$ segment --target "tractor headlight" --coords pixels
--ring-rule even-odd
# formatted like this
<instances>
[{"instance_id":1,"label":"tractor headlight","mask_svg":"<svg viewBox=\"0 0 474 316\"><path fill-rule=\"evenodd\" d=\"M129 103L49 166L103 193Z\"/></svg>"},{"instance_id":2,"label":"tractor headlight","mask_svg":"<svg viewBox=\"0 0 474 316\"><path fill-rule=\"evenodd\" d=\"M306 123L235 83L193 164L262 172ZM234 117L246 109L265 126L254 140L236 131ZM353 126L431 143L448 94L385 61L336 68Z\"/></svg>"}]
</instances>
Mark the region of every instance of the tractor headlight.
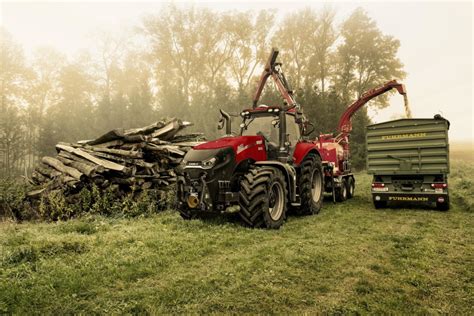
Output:
<instances>
[{"instance_id":1,"label":"tractor headlight","mask_svg":"<svg viewBox=\"0 0 474 316\"><path fill-rule=\"evenodd\" d=\"M205 169L212 168L214 166L217 161L217 158L215 157L213 157L209 159L203 161L202 164L203 168L207 168Z\"/></svg>"}]
</instances>

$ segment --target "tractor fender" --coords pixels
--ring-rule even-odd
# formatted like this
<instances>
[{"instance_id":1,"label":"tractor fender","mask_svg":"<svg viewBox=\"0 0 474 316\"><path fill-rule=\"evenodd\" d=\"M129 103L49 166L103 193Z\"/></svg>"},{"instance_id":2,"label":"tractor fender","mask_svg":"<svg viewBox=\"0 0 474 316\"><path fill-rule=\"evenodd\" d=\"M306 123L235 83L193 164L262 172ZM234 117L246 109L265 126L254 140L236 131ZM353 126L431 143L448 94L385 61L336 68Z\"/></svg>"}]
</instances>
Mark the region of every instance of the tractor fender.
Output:
<instances>
[{"instance_id":1,"label":"tractor fender","mask_svg":"<svg viewBox=\"0 0 474 316\"><path fill-rule=\"evenodd\" d=\"M311 152L316 154L317 155L321 158L321 156L314 142L303 142L297 144L293 154L293 161L295 166L299 166L307 155Z\"/></svg>"},{"instance_id":2,"label":"tractor fender","mask_svg":"<svg viewBox=\"0 0 474 316\"><path fill-rule=\"evenodd\" d=\"M288 164L276 161L259 161L254 163L254 165L262 166L270 166L275 167L282 171L285 176L286 180L287 180L290 197L289 198L291 202L295 202L296 200L296 171L294 167Z\"/></svg>"}]
</instances>

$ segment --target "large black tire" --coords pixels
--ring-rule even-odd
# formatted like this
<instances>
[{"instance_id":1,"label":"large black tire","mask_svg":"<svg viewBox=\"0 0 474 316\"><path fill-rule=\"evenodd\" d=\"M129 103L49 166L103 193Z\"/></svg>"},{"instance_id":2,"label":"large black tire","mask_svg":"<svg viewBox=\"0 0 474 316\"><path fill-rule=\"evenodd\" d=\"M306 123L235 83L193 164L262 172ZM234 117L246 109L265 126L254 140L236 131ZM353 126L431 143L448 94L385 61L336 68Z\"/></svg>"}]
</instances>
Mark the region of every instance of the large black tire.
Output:
<instances>
[{"instance_id":1,"label":"large black tire","mask_svg":"<svg viewBox=\"0 0 474 316\"><path fill-rule=\"evenodd\" d=\"M299 215L309 215L318 214L322 208L324 189L324 179L322 171L322 167L321 158L317 155L313 153L309 153L302 162L298 182L298 186L300 191L301 205L295 209L295 213Z\"/></svg>"},{"instance_id":2,"label":"large black tire","mask_svg":"<svg viewBox=\"0 0 474 316\"><path fill-rule=\"evenodd\" d=\"M387 206L387 201L375 201L374 199L373 204L374 202L374 207L377 209L386 208Z\"/></svg>"},{"instance_id":3,"label":"large black tire","mask_svg":"<svg viewBox=\"0 0 474 316\"><path fill-rule=\"evenodd\" d=\"M239 198L240 210L239 215L249 226L257 228L262 227L262 228L277 229L283 224L286 217L288 198L287 184L284 176L282 172L276 168L265 166L251 168L244 176L241 182L241 186Z\"/></svg>"},{"instance_id":4,"label":"large black tire","mask_svg":"<svg viewBox=\"0 0 474 316\"><path fill-rule=\"evenodd\" d=\"M196 211L193 211L189 209L185 208L181 209L178 209L178 211L181 217L185 220L189 220L194 219L198 217L196 213Z\"/></svg>"},{"instance_id":5,"label":"large black tire","mask_svg":"<svg viewBox=\"0 0 474 316\"><path fill-rule=\"evenodd\" d=\"M355 186L355 182L353 177L351 176L348 177L347 186L347 198L349 199L353 197L354 196Z\"/></svg>"},{"instance_id":6,"label":"large black tire","mask_svg":"<svg viewBox=\"0 0 474 316\"><path fill-rule=\"evenodd\" d=\"M347 191L348 186L346 178L343 178L341 181L341 186L337 188L336 189L336 201L338 202L342 202L347 200L348 196L348 189Z\"/></svg>"},{"instance_id":7,"label":"large black tire","mask_svg":"<svg viewBox=\"0 0 474 316\"><path fill-rule=\"evenodd\" d=\"M436 202L436 208L441 211L448 211L450 208L450 204L448 199L446 199L446 201L442 203L438 202Z\"/></svg>"}]
</instances>

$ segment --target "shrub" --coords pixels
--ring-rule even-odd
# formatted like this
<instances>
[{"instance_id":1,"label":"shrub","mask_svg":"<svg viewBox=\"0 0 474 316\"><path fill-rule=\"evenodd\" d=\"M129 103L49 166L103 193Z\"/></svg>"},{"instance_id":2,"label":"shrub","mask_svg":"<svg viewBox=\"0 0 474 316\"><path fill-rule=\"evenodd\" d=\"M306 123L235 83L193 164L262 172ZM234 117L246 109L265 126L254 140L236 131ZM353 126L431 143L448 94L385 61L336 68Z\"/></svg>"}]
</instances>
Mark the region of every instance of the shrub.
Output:
<instances>
[{"instance_id":1,"label":"shrub","mask_svg":"<svg viewBox=\"0 0 474 316\"><path fill-rule=\"evenodd\" d=\"M0 179L0 218L27 219L37 218L38 214L34 210L27 202L25 205L25 197L29 187L21 181L12 179Z\"/></svg>"}]
</instances>

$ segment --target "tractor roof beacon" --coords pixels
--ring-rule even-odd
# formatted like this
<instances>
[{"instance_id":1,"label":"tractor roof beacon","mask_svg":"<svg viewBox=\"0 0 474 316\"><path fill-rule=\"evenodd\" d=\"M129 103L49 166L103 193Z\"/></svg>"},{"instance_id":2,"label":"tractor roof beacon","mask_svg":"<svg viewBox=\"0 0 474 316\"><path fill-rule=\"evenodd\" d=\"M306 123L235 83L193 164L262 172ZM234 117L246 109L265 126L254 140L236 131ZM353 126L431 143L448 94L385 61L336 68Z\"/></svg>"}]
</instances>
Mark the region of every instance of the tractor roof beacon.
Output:
<instances>
[{"instance_id":1,"label":"tractor roof beacon","mask_svg":"<svg viewBox=\"0 0 474 316\"><path fill-rule=\"evenodd\" d=\"M225 124L226 136L197 146L188 152L183 160L182 173L178 178L177 188L178 210L183 218L190 219L206 212L222 212L230 205L240 205L239 213L243 221L252 227L279 228L284 222L289 208L295 209L298 213L315 214L321 210L324 187L323 168L316 142L305 139L310 124L306 119L301 108L294 98L293 93L281 69L281 64L276 62L279 50L273 49L264 69L254 97L252 107L241 112L242 121L240 135L231 135L230 115L221 110L221 128ZM271 76L283 98L283 105L267 106L258 104L263 88Z\"/></svg>"}]
</instances>

